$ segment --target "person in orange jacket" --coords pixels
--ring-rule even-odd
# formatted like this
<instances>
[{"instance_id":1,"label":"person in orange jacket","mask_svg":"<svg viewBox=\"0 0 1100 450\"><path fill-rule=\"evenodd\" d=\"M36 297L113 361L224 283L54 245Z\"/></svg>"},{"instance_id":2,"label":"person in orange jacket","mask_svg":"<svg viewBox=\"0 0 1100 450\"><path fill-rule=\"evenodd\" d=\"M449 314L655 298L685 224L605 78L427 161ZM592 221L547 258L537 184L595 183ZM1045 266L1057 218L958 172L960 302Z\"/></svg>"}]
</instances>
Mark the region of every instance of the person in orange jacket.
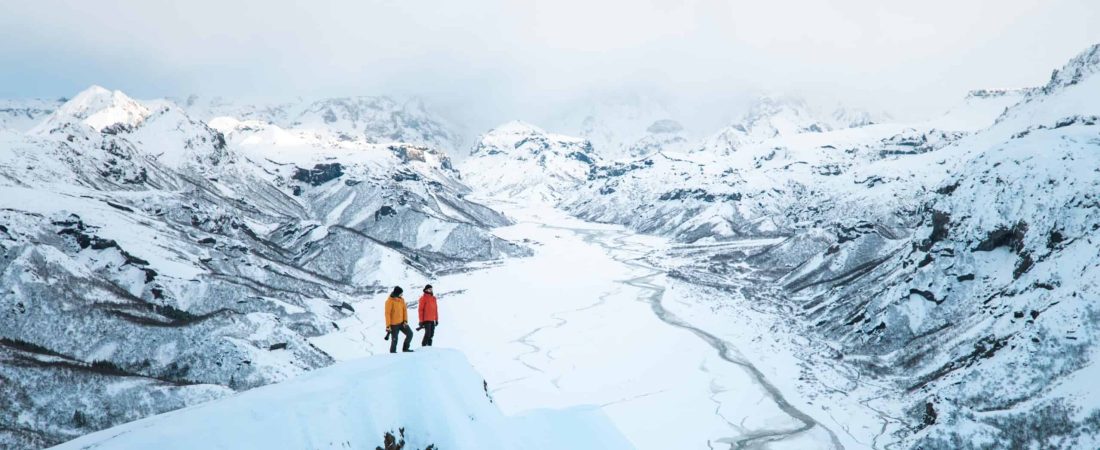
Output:
<instances>
[{"instance_id":1,"label":"person in orange jacket","mask_svg":"<svg viewBox=\"0 0 1100 450\"><path fill-rule=\"evenodd\" d=\"M435 329L438 323L438 317L437 302L433 292L433 287L429 284L424 287L423 294L419 300L418 307L419 324L418 329L425 329L422 341L422 346L432 346Z\"/></svg>"},{"instance_id":2,"label":"person in orange jacket","mask_svg":"<svg viewBox=\"0 0 1100 450\"><path fill-rule=\"evenodd\" d=\"M389 330L390 346L390 353L396 353L397 342L399 333L404 333L403 352L413 352L410 348L413 332L408 325L407 320L407 308L404 300L401 296L403 290L398 285L392 292L385 302L385 318L387 326Z\"/></svg>"}]
</instances>

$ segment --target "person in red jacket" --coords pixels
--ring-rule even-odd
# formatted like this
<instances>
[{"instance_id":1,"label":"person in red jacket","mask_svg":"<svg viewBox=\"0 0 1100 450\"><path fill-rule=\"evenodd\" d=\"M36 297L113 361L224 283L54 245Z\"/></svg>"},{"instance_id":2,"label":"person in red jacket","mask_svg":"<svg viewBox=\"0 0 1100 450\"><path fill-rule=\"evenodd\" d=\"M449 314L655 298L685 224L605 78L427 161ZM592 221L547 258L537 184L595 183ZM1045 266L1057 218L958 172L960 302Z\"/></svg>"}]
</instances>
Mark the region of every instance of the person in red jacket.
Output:
<instances>
[{"instance_id":1,"label":"person in red jacket","mask_svg":"<svg viewBox=\"0 0 1100 450\"><path fill-rule=\"evenodd\" d=\"M432 286L429 284L424 287L423 294L420 298L418 304L419 327L425 330L422 341L422 346L432 346L435 329L438 323L438 318L437 301L434 295Z\"/></svg>"}]
</instances>

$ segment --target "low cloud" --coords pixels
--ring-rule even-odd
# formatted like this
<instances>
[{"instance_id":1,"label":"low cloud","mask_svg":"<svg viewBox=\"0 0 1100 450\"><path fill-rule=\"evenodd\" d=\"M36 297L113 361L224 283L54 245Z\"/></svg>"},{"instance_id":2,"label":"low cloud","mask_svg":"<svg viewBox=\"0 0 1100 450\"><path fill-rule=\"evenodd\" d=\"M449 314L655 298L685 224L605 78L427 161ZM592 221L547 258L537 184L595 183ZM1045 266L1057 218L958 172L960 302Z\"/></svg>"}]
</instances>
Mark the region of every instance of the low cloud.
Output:
<instances>
[{"instance_id":1,"label":"low cloud","mask_svg":"<svg viewBox=\"0 0 1100 450\"><path fill-rule=\"evenodd\" d=\"M6 4L0 22L0 97L65 96L98 83L143 97L198 94L261 98L343 95L418 95L478 129L516 117L538 122L546 112L584 97L606 93L637 92L667 99L697 116L726 119L755 92L791 92L828 102L841 102L906 117L929 114L945 108L971 88L1028 86L1042 83L1053 69L1100 37L1100 3L1078 0L928 1L919 3L845 0L772 2L640 0L470 1L225 1L195 0L187 2L107 1L43 1Z\"/></svg>"}]
</instances>

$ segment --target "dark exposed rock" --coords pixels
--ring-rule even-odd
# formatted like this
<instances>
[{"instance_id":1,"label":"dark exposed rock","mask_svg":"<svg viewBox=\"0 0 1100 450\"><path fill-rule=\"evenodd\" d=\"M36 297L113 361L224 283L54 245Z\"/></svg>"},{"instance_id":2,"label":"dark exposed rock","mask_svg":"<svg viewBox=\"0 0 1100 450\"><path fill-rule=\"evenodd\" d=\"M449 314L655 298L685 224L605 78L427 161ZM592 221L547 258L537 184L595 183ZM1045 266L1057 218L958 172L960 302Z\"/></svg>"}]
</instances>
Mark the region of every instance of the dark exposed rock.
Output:
<instances>
[{"instance_id":1,"label":"dark exposed rock","mask_svg":"<svg viewBox=\"0 0 1100 450\"><path fill-rule=\"evenodd\" d=\"M120 134L129 133L133 131L133 127L128 124L123 123L119 122L121 123L116 123L103 128L100 132L107 135L116 135Z\"/></svg>"},{"instance_id":2,"label":"dark exposed rock","mask_svg":"<svg viewBox=\"0 0 1100 450\"><path fill-rule=\"evenodd\" d=\"M1065 241L1064 235L1058 230L1051 230L1048 237L1047 248L1049 249L1053 249L1059 244Z\"/></svg>"},{"instance_id":3,"label":"dark exposed rock","mask_svg":"<svg viewBox=\"0 0 1100 450\"><path fill-rule=\"evenodd\" d=\"M590 165L594 163L591 157L584 153L575 151L568 154L567 157L577 160Z\"/></svg>"},{"instance_id":4,"label":"dark exposed rock","mask_svg":"<svg viewBox=\"0 0 1100 450\"><path fill-rule=\"evenodd\" d=\"M936 190L936 193L942 195L951 195L960 185L959 181L949 185L942 186Z\"/></svg>"},{"instance_id":5,"label":"dark exposed rock","mask_svg":"<svg viewBox=\"0 0 1100 450\"><path fill-rule=\"evenodd\" d=\"M659 196L658 200L663 201L668 201L688 199L692 199L701 200L705 202L712 203L718 200L729 201L740 201L742 197L740 193L720 194L713 194L701 189L677 189L672 191L666 192Z\"/></svg>"},{"instance_id":6,"label":"dark exposed rock","mask_svg":"<svg viewBox=\"0 0 1100 450\"><path fill-rule=\"evenodd\" d=\"M397 182L408 181L418 181L422 178L416 173L410 170L399 170L393 174L392 179Z\"/></svg>"},{"instance_id":7,"label":"dark exposed rock","mask_svg":"<svg viewBox=\"0 0 1100 450\"><path fill-rule=\"evenodd\" d=\"M343 166L339 163L329 163L325 164L316 164L313 169L308 169L297 168L292 178L299 181L307 183L313 186L318 186L339 177L343 175Z\"/></svg>"},{"instance_id":8,"label":"dark exposed rock","mask_svg":"<svg viewBox=\"0 0 1100 450\"><path fill-rule=\"evenodd\" d=\"M288 345L287 343L284 342L280 343L272 344L269 348L269 350L275 350L286 349Z\"/></svg>"},{"instance_id":9,"label":"dark exposed rock","mask_svg":"<svg viewBox=\"0 0 1100 450\"><path fill-rule=\"evenodd\" d=\"M375 212L374 216L376 221L380 221L382 217L391 216L396 216L397 212L392 206L385 205Z\"/></svg>"},{"instance_id":10,"label":"dark exposed rock","mask_svg":"<svg viewBox=\"0 0 1100 450\"><path fill-rule=\"evenodd\" d=\"M938 415L932 402L926 402L924 415L922 419L922 422L925 427L930 426L936 423L937 417Z\"/></svg>"},{"instance_id":11,"label":"dark exposed rock","mask_svg":"<svg viewBox=\"0 0 1100 450\"><path fill-rule=\"evenodd\" d=\"M960 275L956 277L957 281L971 281L975 279L975 275L973 274L963 274L965 275Z\"/></svg>"},{"instance_id":12,"label":"dark exposed rock","mask_svg":"<svg viewBox=\"0 0 1100 450\"><path fill-rule=\"evenodd\" d=\"M1034 261L1030 253L1024 253L1019 259L1013 272L1013 278L1018 279L1022 274L1027 272L1034 265Z\"/></svg>"},{"instance_id":13,"label":"dark exposed rock","mask_svg":"<svg viewBox=\"0 0 1100 450\"><path fill-rule=\"evenodd\" d=\"M355 311L353 307L349 304L346 302L342 302L341 304L337 305L330 305L332 308L338 311L345 310L354 313Z\"/></svg>"},{"instance_id":14,"label":"dark exposed rock","mask_svg":"<svg viewBox=\"0 0 1100 450\"><path fill-rule=\"evenodd\" d=\"M942 303L945 300L937 300L935 294L929 291L922 290L913 288L909 288L909 294L911 295L915 294L920 296L931 302L938 304Z\"/></svg>"},{"instance_id":15,"label":"dark exposed rock","mask_svg":"<svg viewBox=\"0 0 1100 450\"><path fill-rule=\"evenodd\" d=\"M949 233L949 226L951 218L948 213L940 211L933 211L932 216L932 231L928 238L921 242L920 249L926 252L930 250L936 243L946 239Z\"/></svg>"},{"instance_id":16,"label":"dark exposed rock","mask_svg":"<svg viewBox=\"0 0 1100 450\"><path fill-rule=\"evenodd\" d=\"M912 392L961 368L970 366L980 359L987 359L992 357L1002 348L1006 345L1010 337L1009 336L998 338L991 335L983 338L974 343L973 349L967 354L948 362L936 370L922 378L920 381L908 387L908 391Z\"/></svg>"},{"instance_id":17,"label":"dark exposed rock","mask_svg":"<svg viewBox=\"0 0 1100 450\"><path fill-rule=\"evenodd\" d=\"M986 238L975 247L973 251L991 251L997 248L1008 246L1013 252L1018 252L1022 250L1024 246L1024 238L1028 227L1026 223L1021 221L1011 228L999 228L989 233Z\"/></svg>"},{"instance_id":18,"label":"dark exposed rock","mask_svg":"<svg viewBox=\"0 0 1100 450\"><path fill-rule=\"evenodd\" d=\"M108 201L106 203L110 206L117 209L127 212L132 212L133 214L134 210L126 206L116 203Z\"/></svg>"},{"instance_id":19,"label":"dark exposed rock","mask_svg":"<svg viewBox=\"0 0 1100 450\"><path fill-rule=\"evenodd\" d=\"M843 243L854 240L861 236L874 232L876 227L873 223L862 221L853 226L838 226L837 237L837 243Z\"/></svg>"}]
</instances>

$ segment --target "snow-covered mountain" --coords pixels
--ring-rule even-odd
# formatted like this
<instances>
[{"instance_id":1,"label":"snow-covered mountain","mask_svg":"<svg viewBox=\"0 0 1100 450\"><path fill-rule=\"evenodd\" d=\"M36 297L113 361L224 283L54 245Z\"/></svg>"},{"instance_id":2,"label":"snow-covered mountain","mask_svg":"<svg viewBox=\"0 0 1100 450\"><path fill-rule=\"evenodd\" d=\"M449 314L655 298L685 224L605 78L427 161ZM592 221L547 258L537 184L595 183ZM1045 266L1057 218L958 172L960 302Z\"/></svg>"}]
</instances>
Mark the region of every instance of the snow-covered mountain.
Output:
<instances>
[{"instance_id":1,"label":"snow-covered mountain","mask_svg":"<svg viewBox=\"0 0 1100 450\"><path fill-rule=\"evenodd\" d=\"M1100 102L1100 47L1095 45L1055 72L1047 85L1032 89L975 91L941 118L912 124L849 122L829 123L791 102L764 102L743 120L709 138L702 150L686 154L664 150L638 160L597 165L587 181L566 188L557 205L584 219L615 223L693 244L656 261L693 286L744 286L759 310L774 312L780 325L816 339L818 353L805 355L810 364L835 368L835 380L823 381L817 370L801 373L807 384L846 384L843 398L826 388L805 387L816 395L868 406L890 418L879 437L914 448L1093 448L1100 442L1100 402L1089 380L1096 376L1094 308L1088 299L1096 296L1097 234L1100 224L1093 195L1099 190ZM779 243L739 249L722 241L764 238L780 239ZM498 163L507 170L517 162Z\"/></svg>"},{"instance_id":2,"label":"snow-covered mountain","mask_svg":"<svg viewBox=\"0 0 1100 450\"><path fill-rule=\"evenodd\" d=\"M527 249L493 236L487 229L509 222L502 215L464 198L469 189L459 181L446 156L438 150L400 142L381 144L324 130L284 128L263 122L223 118L205 123L168 100L136 101L119 92L93 86L59 107L27 133L0 130L0 281L5 293L0 299L0 377L5 387L0 393L0 443L18 448L47 446L102 428L291 377L333 362L306 339L333 330L332 320L347 316L362 300L378 300L394 280L415 281L474 262L528 254Z\"/></svg>"},{"instance_id":3,"label":"snow-covered mountain","mask_svg":"<svg viewBox=\"0 0 1100 450\"><path fill-rule=\"evenodd\" d=\"M553 202L559 199L575 186L586 181L599 162L599 158L588 141L548 132L532 125L521 122L510 122L489 131L480 138L470 157L462 165L463 180L483 194L493 196L505 196L518 200Z\"/></svg>"},{"instance_id":4,"label":"snow-covered mountain","mask_svg":"<svg viewBox=\"0 0 1100 450\"><path fill-rule=\"evenodd\" d=\"M918 205L935 178L944 176L943 166L935 162L944 157L927 153L944 147L976 130L991 126L1003 111L1006 103L1020 100L1022 93L983 97L973 95L940 119L914 124L878 124L842 128L830 131L802 131L789 127L790 134L776 133L771 124L766 127L768 138L744 139L748 134L733 128L730 151L662 152L635 161L614 163L597 168L591 182L576 190L581 193L566 200L566 208L583 217L597 221L627 224L640 231L653 232L687 240L788 235L797 230L868 215L883 223L900 225Z\"/></svg>"},{"instance_id":5,"label":"snow-covered mountain","mask_svg":"<svg viewBox=\"0 0 1100 450\"><path fill-rule=\"evenodd\" d=\"M297 99L280 102L247 102L216 97L210 98L191 96L179 101L192 116L207 121L220 117L232 117L241 120L255 120L287 128L310 130L327 133L348 140L360 139L379 144L402 143L428 147L451 153L458 151L465 143L461 127L446 120L434 113L419 99L398 100L384 96L343 97L318 99Z\"/></svg>"},{"instance_id":6,"label":"snow-covered mountain","mask_svg":"<svg viewBox=\"0 0 1100 450\"><path fill-rule=\"evenodd\" d=\"M743 146L783 136L791 136L803 133L818 133L866 126L879 122L874 115L864 111L838 107L829 113L811 105L799 97L780 95L764 95L755 100L745 114L731 124L706 138L691 150L722 155L728 155L737 151Z\"/></svg>"},{"instance_id":7,"label":"snow-covered mountain","mask_svg":"<svg viewBox=\"0 0 1100 450\"><path fill-rule=\"evenodd\" d=\"M240 449L310 448L463 449L624 449L633 448L596 407L533 411L517 416L503 416L484 389L484 381L456 350L437 350L414 355L381 356L339 364L284 382L262 387L190 408L155 416L99 432L59 445L57 449L111 448L116 450L229 448Z\"/></svg>"}]
</instances>

